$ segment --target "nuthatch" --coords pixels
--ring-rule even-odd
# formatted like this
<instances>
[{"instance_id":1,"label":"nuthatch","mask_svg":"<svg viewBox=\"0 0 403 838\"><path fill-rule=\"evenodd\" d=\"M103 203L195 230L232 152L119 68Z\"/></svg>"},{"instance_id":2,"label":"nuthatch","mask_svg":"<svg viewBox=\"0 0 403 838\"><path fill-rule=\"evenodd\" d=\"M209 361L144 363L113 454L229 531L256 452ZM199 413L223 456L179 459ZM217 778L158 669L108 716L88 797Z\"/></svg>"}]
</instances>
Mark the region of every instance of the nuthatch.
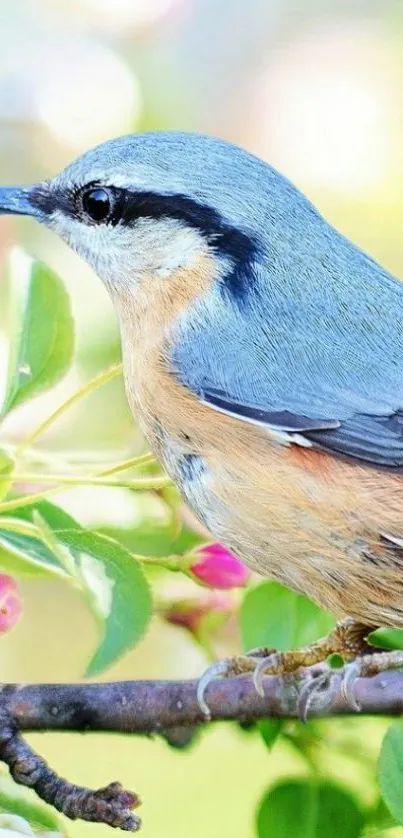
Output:
<instances>
[{"instance_id":1,"label":"nuthatch","mask_svg":"<svg viewBox=\"0 0 403 838\"><path fill-rule=\"evenodd\" d=\"M354 678L402 663L402 653L369 654L368 633L378 626L403 627L403 285L329 225L306 198L286 178L252 155L219 139L183 133L152 133L116 139L87 152L55 178L27 188L6 187L0 190L0 212L31 215L56 232L95 269L111 294L120 323L127 394L132 409L152 448L203 525L256 571L308 596L343 619L328 637L307 648L277 655L261 650L214 665L200 681L199 700L205 710L204 692L211 677L253 671L260 690L262 674L289 671L321 661L334 651L355 662L345 666L344 691L352 703Z\"/></svg>"}]
</instances>

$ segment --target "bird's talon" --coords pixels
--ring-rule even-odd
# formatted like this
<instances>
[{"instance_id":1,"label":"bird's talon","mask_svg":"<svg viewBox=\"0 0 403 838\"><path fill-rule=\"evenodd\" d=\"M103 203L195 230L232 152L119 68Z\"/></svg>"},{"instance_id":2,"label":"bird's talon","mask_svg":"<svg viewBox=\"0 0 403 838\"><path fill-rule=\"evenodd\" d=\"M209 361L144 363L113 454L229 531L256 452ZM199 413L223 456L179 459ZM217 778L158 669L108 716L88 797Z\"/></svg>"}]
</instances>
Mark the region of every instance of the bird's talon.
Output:
<instances>
[{"instance_id":1,"label":"bird's talon","mask_svg":"<svg viewBox=\"0 0 403 838\"><path fill-rule=\"evenodd\" d=\"M270 666L272 662L273 656L271 655L267 657L262 659L261 659L255 668L252 676L255 689L259 696L263 698L264 694L263 680L265 676L267 670Z\"/></svg>"},{"instance_id":2,"label":"bird's talon","mask_svg":"<svg viewBox=\"0 0 403 838\"><path fill-rule=\"evenodd\" d=\"M355 710L356 712L360 712L361 706L357 700L355 693L355 686L357 679L361 674L361 662L356 660L346 665L344 669L340 689L341 695L350 708Z\"/></svg>"},{"instance_id":3,"label":"bird's talon","mask_svg":"<svg viewBox=\"0 0 403 838\"><path fill-rule=\"evenodd\" d=\"M207 668L200 678L197 685L197 700L199 707L206 719L206 720L211 719L211 712L206 700L205 695L208 687L213 680L218 677L225 677L229 674L230 668L230 661L224 659L213 664Z\"/></svg>"},{"instance_id":4,"label":"bird's talon","mask_svg":"<svg viewBox=\"0 0 403 838\"><path fill-rule=\"evenodd\" d=\"M328 673L325 673L314 679L312 678L307 681L300 690L297 705L297 714L301 722L306 723L308 719L309 710L317 694L328 681Z\"/></svg>"}]
</instances>

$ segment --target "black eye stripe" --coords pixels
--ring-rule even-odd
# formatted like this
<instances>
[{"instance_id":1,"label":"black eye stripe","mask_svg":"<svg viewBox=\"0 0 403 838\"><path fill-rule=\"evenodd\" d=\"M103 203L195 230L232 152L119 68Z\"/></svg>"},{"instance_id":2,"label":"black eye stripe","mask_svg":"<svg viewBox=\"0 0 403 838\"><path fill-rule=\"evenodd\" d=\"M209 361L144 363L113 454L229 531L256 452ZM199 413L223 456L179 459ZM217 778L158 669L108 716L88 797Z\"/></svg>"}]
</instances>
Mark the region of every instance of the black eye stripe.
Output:
<instances>
[{"instance_id":1,"label":"black eye stripe","mask_svg":"<svg viewBox=\"0 0 403 838\"><path fill-rule=\"evenodd\" d=\"M137 221L142 218L157 219L163 218L176 219L198 230L205 240L218 252L229 257L234 266L223 279L219 287L223 295L231 295L232 300L242 307L249 299L249 291L252 284L251 278L253 274L250 267L260 246L258 239L253 234L228 224L217 211L206 205L180 194L166 195L151 192L122 190L119 200L119 212L114 211L115 218L119 213L118 222L128 227L135 227Z\"/></svg>"},{"instance_id":2,"label":"black eye stripe","mask_svg":"<svg viewBox=\"0 0 403 838\"><path fill-rule=\"evenodd\" d=\"M83 205L84 196L92 191L105 190L111 198L111 210L107 219L108 224L115 225L134 226L137 221L142 218L156 219L163 218L175 219L199 230L208 241L219 249L226 249L225 242L230 240L236 251L249 252L259 246L251 235L227 224L216 210L204 204L180 194L159 194L155 192L125 189L106 184L99 181L92 181L83 186L70 189L52 189L40 187L32 193L31 202L50 215L57 210L73 218L92 223L90 219L85 217L85 209Z\"/></svg>"},{"instance_id":3,"label":"black eye stripe","mask_svg":"<svg viewBox=\"0 0 403 838\"><path fill-rule=\"evenodd\" d=\"M128 228L135 228L137 221L141 219L175 219L197 230L212 248L231 259L235 266L223 280L219 288L223 294L231 294L232 299L241 306L247 301L249 289L252 283L253 271L250 267L261 244L254 234L231 225L212 207L181 194L159 194L155 192L125 189L94 181L80 187L68 189L52 189L45 185L37 188L30 200L50 215L57 210L88 225L102 225L114 226L121 225ZM83 197L86 192L101 190L107 191L111 201L111 212L101 221L95 221L86 214L83 204Z\"/></svg>"}]
</instances>

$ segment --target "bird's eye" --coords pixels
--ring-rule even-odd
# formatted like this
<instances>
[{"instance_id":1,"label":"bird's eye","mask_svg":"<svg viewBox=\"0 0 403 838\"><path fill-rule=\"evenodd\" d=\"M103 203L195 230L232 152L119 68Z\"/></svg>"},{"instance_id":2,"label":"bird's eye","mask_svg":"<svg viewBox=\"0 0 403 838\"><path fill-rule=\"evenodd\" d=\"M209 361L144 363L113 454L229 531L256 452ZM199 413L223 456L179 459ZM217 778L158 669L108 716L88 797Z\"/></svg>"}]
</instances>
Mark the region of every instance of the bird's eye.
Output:
<instances>
[{"instance_id":1,"label":"bird's eye","mask_svg":"<svg viewBox=\"0 0 403 838\"><path fill-rule=\"evenodd\" d=\"M111 213L112 207L111 195L107 189L100 187L86 189L82 196L82 206L85 213L94 222L99 223L107 221Z\"/></svg>"}]
</instances>

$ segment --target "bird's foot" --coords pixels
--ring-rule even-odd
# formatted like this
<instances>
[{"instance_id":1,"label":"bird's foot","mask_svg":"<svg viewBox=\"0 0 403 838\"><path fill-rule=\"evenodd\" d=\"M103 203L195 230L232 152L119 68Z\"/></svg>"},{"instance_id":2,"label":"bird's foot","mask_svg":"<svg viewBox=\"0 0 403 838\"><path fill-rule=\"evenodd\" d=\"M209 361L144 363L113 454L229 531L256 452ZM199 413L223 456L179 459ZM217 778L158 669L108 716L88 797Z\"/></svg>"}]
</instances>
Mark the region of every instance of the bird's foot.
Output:
<instances>
[{"instance_id":1,"label":"bird's foot","mask_svg":"<svg viewBox=\"0 0 403 838\"><path fill-rule=\"evenodd\" d=\"M197 687L197 700L200 708L206 717L210 718L210 709L206 700L206 692L211 682L218 678L230 678L239 675L249 674L253 675L259 660L263 654L266 659L270 651L274 654L274 650L265 649L256 649L246 654L220 660L208 667L199 679Z\"/></svg>"},{"instance_id":2,"label":"bird's foot","mask_svg":"<svg viewBox=\"0 0 403 838\"><path fill-rule=\"evenodd\" d=\"M389 670L403 667L403 650L383 651L373 647L373 650L348 662L341 671L332 669L327 666L312 670L306 682L302 687L299 693L298 704L298 713L301 720L306 721L311 707L324 709L330 705L339 692L349 707L358 712L362 709L356 693L356 685L359 678L371 677Z\"/></svg>"},{"instance_id":3,"label":"bird's foot","mask_svg":"<svg viewBox=\"0 0 403 838\"><path fill-rule=\"evenodd\" d=\"M372 628L359 623L350 618L339 622L327 636L306 647L286 652L263 648L255 649L244 655L222 660L214 664L206 670L199 680L197 692L198 704L207 718L210 714L206 696L208 685L217 677L231 677L242 674L251 674L257 691L262 697L264 693L263 682L265 675L284 675L297 674L300 669L313 667L299 693L298 706L298 715L305 721L311 706L324 708L331 703L335 695L334 686L336 673L340 679L340 672L322 664L333 654L341 655L344 661L353 661L343 669L342 684L342 693L354 709L359 709L354 694L355 671L353 667L357 661L372 661L376 658L382 658L385 653L375 654L377 650L369 645L366 639ZM359 671L356 677L361 676Z\"/></svg>"},{"instance_id":4,"label":"bird's foot","mask_svg":"<svg viewBox=\"0 0 403 838\"><path fill-rule=\"evenodd\" d=\"M344 668L341 686L341 693L348 704L359 712L361 707L355 693L355 687L358 678L365 678L374 676L392 669L397 669L403 667L403 650L383 651L375 648L372 653L359 657L347 664Z\"/></svg>"}]
</instances>

